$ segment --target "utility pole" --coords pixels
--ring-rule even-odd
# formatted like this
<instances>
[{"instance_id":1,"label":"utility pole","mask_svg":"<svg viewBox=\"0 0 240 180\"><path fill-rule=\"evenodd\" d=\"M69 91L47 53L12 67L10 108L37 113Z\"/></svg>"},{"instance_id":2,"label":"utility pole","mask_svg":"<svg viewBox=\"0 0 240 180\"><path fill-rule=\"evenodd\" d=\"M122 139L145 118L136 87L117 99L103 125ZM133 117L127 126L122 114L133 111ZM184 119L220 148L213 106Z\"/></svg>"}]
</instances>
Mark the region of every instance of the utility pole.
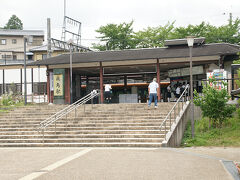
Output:
<instances>
[{"instance_id":1,"label":"utility pole","mask_svg":"<svg viewBox=\"0 0 240 180\"><path fill-rule=\"evenodd\" d=\"M52 54L50 53L52 53L51 46L51 23L50 18L47 18L47 43L48 41L47 48L47 58L50 58ZM50 100L49 101L51 105L51 88L49 85L49 93L50 91L49 98ZM40 83L40 67L38 67L39 75L39 85ZM49 72L49 81L52 81L52 75L51 77Z\"/></svg>"},{"instance_id":2,"label":"utility pole","mask_svg":"<svg viewBox=\"0 0 240 180\"><path fill-rule=\"evenodd\" d=\"M73 57L72 49L73 45L72 47L73 43L73 41L71 40L69 41L70 51L70 104L74 103L73 102L72 86L72 55Z\"/></svg>"},{"instance_id":3,"label":"utility pole","mask_svg":"<svg viewBox=\"0 0 240 180\"><path fill-rule=\"evenodd\" d=\"M27 43L31 44L33 41L33 37L31 36L25 36L23 37L24 43L24 105L27 105L27 79L26 75L27 77L26 66L26 49Z\"/></svg>"},{"instance_id":4,"label":"utility pole","mask_svg":"<svg viewBox=\"0 0 240 180\"><path fill-rule=\"evenodd\" d=\"M70 104L74 103L73 102L72 91L72 65L73 53L72 49L73 51L73 41L71 38L68 42L69 47L70 51L70 55L69 53L70 57L70 62L69 63L70 67L69 65L70 69Z\"/></svg>"},{"instance_id":5,"label":"utility pole","mask_svg":"<svg viewBox=\"0 0 240 180\"><path fill-rule=\"evenodd\" d=\"M187 41L189 49L190 63L190 95L191 99L190 103L191 113L190 118L191 116L191 128L192 138L196 137L195 136L195 128L194 113L193 95L193 80L192 65L192 51L194 43L194 37L192 36L187 36Z\"/></svg>"},{"instance_id":6,"label":"utility pole","mask_svg":"<svg viewBox=\"0 0 240 180\"><path fill-rule=\"evenodd\" d=\"M229 23L232 27L232 13L229 13Z\"/></svg>"},{"instance_id":7,"label":"utility pole","mask_svg":"<svg viewBox=\"0 0 240 180\"><path fill-rule=\"evenodd\" d=\"M27 105L27 86L26 71L26 49L27 37L24 37L24 105Z\"/></svg>"},{"instance_id":8,"label":"utility pole","mask_svg":"<svg viewBox=\"0 0 240 180\"><path fill-rule=\"evenodd\" d=\"M47 43L48 41L47 48L47 58L50 58L51 56L51 23L50 18L47 18Z\"/></svg>"},{"instance_id":9,"label":"utility pole","mask_svg":"<svg viewBox=\"0 0 240 180\"><path fill-rule=\"evenodd\" d=\"M65 42L66 40L66 0L64 0L64 18L62 31L62 35L61 40Z\"/></svg>"},{"instance_id":10,"label":"utility pole","mask_svg":"<svg viewBox=\"0 0 240 180\"><path fill-rule=\"evenodd\" d=\"M5 93L5 69L3 69L3 84L2 89L3 87L2 92L4 95ZM4 54L4 65L6 65L6 54Z\"/></svg>"}]
</instances>

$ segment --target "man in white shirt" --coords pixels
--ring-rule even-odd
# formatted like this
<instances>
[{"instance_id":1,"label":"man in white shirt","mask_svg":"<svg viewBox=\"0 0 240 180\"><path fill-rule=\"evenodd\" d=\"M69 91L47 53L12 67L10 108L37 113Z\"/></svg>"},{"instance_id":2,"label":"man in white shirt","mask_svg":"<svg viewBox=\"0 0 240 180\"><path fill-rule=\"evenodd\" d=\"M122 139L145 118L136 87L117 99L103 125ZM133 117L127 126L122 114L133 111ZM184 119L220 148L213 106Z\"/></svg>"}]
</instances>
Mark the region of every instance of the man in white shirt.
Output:
<instances>
[{"instance_id":1,"label":"man in white shirt","mask_svg":"<svg viewBox=\"0 0 240 180\"><path fill-rule=\"evenodd\" d=\"M150 83L148 87L149 95L149 99L148 106L149 108L151 104L154 97L155 107L156 109L157 107L157 90L159 87L158 83L155 81L157 81L155 77L153 80L154 81Z\"/></svg>"},{"instance_id":2,"label":"man in white shirt","mask_svg":"<svg viewBox=\"0 0 240 180\"><path fill-rule=\"evenodd\" d=\"M179 85L178 84L176 91L176 98L179 98L180 96L181 90Z\"/></svg>"},{"instance_id":3,"label":"man in white shirt","mask_svg":"<svg viewBox=\"0 0 240 180\"><path fill-rule=\"evenodd\" d=\"M112 89L110 84L105 84L105 91L104 95L105 93L105 98L108 103L110 102L111 98L111 89Z\"/></svg>"}]
</instances>

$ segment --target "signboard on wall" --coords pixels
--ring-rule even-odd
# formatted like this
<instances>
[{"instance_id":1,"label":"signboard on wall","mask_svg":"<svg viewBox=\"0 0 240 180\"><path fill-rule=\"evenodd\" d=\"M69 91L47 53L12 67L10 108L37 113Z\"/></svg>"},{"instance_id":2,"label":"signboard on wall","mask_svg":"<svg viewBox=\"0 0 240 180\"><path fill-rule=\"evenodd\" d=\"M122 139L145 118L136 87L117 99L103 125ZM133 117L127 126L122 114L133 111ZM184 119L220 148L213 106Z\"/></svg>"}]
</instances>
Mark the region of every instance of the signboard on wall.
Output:
<instances>
[{"instance_id":1,"label":"signboard on wall","mask_svg":"<svg viewBox=\"0 0 240 180\"><path fill-rule=\"evenodd\" d=\"M217 89L221 89L224 88L224 83L223 85L224 81L226 83L227 81L223 79L227 79L227 71L224 71L224 69L214 69L216 70L212 70L214 71L212 72L207 73L207 80L209 80L209 79L214 77L217 81L215 88ZM213 85L211 84L210 84L211 86Z\"/></svg>"},{"instance_id":2,"label":"signboard on wall","mask_svg":"<svg viewBox=\"0 0 240 180\"><path fill-rule=\"evenodd\" d=\"M63 69L54 69L53 72L53 85L54 99L64 99L65 93L65 70Z\"/></svg>"},{"instance_id":3,"label":"signboard on wall","mask_svg":"<svg viewBox=\"0 0 240 180\"><path fill-rule=\"evenodd\" d=\"M170 77L177 77L188 76L190 75L190 71L189 68L181 68L177 69L173 69L168 71L169 78ZM194 66L192 69L193 76L194 75L201 74L205 73L204 72L203 66Z\"/></svg>"},{"instance_id":4,"label":"signboard on wall","mask_svg":"<svg viewBox=\"0 0 240 180\"><path fill-rule=\"evenodd\" d=\"M59 75L54 75L54 96L63 96L63 85L64 87L63 80L63 74L57 74Z\"/></svg>"}]
</instances>

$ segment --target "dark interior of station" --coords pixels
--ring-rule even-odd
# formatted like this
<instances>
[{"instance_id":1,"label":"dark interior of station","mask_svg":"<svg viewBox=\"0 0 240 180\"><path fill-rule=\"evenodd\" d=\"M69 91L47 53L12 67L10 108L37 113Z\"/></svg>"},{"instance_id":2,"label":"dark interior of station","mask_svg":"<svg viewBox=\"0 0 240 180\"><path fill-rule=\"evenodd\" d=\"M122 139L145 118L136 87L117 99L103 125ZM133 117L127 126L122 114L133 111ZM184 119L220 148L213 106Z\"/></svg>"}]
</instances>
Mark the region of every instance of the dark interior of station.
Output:
<instances>
[{"instance_id":1,"label":"dark interior of station","mask_svg":"<svg viewBox=\"0 0 240 180\"><path fill-rule=\"evenodd\" d=\"M103 70L103 84L111 84L112 88L112 95L111 103L119 103L119 94L128 94L137 93L138 101L143 103L147 101L148 95L148 85L156 75L156 65L154 64L146 65L136 65L126 66L104 67ZM99 76L100 72L100 68L73 68L73 100L75 101L79 99L85 95L89 93L94 89L99 89L100 85L100 78ZM168 64L160 64L160 77L161 97L161 101L167 101L167 87L170 83L173 87L174 84L189 83L189 76L175 77L169 77L168 71L172 69L183 68L189 68L189 63L172 63ZM200 92L202 88L200 81L207 78L205 73L203 74L193 75L194 85L194 89ZM197 62L193 65L195 66L201 65L205 66L209 62ZM76 84L81 84L80 94L79 92L77 96L76 88ZM95 103L98 103L99 99L94 99Z\"/></svg>"}]
</instances>

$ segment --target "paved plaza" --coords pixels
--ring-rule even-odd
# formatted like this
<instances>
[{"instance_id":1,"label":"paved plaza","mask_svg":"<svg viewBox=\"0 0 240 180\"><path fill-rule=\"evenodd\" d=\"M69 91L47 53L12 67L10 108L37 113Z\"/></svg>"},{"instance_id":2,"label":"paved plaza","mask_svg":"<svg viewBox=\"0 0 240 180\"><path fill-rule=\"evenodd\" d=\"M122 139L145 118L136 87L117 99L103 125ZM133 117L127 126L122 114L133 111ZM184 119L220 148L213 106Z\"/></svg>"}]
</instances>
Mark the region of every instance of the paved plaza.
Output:
<instances>
[{"instance_id":1,"label":"paved plaza","mask_svg":"<svg viewBox=\"0 0 240 180\"><path fill-rule=\"evenodd\" d=\"M68 180L66 179L86 180L157 180L161 179L165 180L178 179L199 179L210 180L214 179L219 180L231 180L233 178L223 165L222 161L240 161L240 148L205 148L202 147L198 148L0 148L0 179L5 180L22 179L20 180L33 179L43 180L47 179Z\"/></svg>"}]
</instances>

